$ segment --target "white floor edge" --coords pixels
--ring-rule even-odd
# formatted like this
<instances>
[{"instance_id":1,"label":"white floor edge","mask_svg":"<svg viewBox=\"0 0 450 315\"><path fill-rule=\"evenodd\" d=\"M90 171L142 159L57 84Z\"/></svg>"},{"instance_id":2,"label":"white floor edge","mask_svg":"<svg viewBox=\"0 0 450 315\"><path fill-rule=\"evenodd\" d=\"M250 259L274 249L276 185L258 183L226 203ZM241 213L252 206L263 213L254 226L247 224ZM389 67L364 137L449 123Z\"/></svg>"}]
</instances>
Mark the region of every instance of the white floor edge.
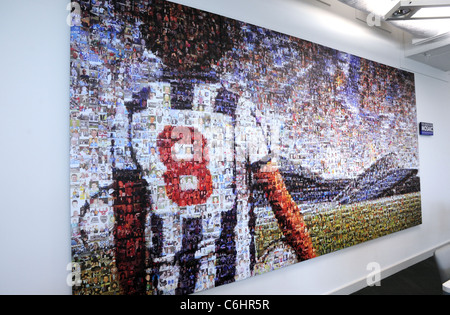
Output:
<instances>
[{"instance_id":1,"label":"white floor edge","mask_svg":"<svg viewBox=\"0 0 450 315\"><path fill-rule=\"evenodd\" d=\"M443 245L449 243L447 241L420 253L416 255L410 257L396 264L383 268L381 272L381 280L386 278L417 263L422 261L432 256L433 256L435 250ZM367 287L367 281L366 277L364 277L359 279L341 287L331 291L324 295L348 295Z\"/></svg>"}]
</instances>

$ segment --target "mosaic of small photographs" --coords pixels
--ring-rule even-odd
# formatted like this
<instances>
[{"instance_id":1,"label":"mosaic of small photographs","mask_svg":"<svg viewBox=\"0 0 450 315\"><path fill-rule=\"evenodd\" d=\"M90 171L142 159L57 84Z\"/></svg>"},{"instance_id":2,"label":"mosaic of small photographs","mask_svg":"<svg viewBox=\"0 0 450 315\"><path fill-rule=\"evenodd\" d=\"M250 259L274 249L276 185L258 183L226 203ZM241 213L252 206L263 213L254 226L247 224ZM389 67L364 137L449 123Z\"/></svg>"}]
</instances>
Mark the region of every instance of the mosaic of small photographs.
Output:
<instances>
[{"instance_id":1,"label":"mosaic of small photographs","mask_svg":"<svg viewBox=\"0 0 450 315\"><path fill-rule=\"evenodd\" d=\"M145 295L188 294L244 279L421 224L421 208L414 78L412 74L303 40L199 10L161 0L79 0L79 15L72 13L70 72L70 164L73 282L73 294L140 294Z\"/></svg>"}]
</instances>

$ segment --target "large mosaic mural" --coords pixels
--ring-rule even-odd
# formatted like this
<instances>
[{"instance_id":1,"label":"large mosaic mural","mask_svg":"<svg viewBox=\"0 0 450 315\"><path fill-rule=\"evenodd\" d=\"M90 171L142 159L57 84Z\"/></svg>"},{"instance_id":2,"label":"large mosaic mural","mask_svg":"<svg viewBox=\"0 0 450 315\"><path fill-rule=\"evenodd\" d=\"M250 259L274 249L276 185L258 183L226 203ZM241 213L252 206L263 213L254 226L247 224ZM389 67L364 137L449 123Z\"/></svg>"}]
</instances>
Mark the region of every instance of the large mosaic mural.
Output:
<instances>
[{"instance_id":1,"label":"large mosaic mural","mask_svg":"<svg viewBox=\"0 0 450 315\"><path fill-rule=\"evenodd\" d=\"M70 143L71 241L73 276L73 294L137 294L144 295L189 294L251 277L421 224L421 208L414 75L385 65L253 25L163 0L82 0L73 3L70 56Z\"/></svg>"}]
</instances>

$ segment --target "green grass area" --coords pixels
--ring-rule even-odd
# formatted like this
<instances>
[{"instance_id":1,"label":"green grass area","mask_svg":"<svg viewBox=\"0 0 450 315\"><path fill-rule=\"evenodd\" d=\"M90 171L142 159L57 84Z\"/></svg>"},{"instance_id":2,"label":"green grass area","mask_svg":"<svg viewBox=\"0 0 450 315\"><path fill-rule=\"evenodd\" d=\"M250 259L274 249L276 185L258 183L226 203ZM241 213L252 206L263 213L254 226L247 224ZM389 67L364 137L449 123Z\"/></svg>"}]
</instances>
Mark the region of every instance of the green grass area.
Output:
<instances>
[{"instance_id":1,"label":"green grass area","mask_svg":"<svg viewBox=\"0 0 450 315\"><path fill-rule=\"evenodd\" d=\"M309 229L316 252L318 256L358 244L412 227L422 223L421 206L421 201L420 192L384 198L347 205L337 206L329 205L329 208L325 204L315 213L308 213L303 216Z\"/></svg>"},{"instance_id":2,"label":"green grass area","mask_svg":"<svg viewBox=\"0 0 450 315\"><path fill-rule=\"evenodd\" d=\"M304 218L309 230L317 256L329 253L412 227L422 223L420 192L389 197L346 205L339 205L335 203L324 203L312 205L308 205L308 212L304 212ZM255 238L257 256L261 258L268 254L272 246L282 240L283 236L273 215L270 217L268 208L259 208L264 214L265 219L257 222Z\"/></svg>"}]
</instances>

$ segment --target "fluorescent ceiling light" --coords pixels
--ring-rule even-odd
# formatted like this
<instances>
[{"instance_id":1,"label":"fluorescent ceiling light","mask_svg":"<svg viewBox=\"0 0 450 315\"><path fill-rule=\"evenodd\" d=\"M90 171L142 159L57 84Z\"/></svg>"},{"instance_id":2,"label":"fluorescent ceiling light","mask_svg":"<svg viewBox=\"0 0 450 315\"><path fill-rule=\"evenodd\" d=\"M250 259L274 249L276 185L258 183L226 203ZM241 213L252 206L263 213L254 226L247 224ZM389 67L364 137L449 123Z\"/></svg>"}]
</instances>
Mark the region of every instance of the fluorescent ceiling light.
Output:
<instances>
[{"instance_id":1,"label":"fluorescent ceiling light","mask_svg":"<svg viewBox=\"0 0 450 315\"><path fill-rule=\"evenodd\" d=\"M411 0L407 1L400 1L394 6L384 15L384 19L388 21L407 20L434 19L450 18L450 1L446 0L418 0L414 1Z\"/></svg>"},{"instance_id":2,"label":"fluorescent ceiling light","mask_svg":"<svg viewBox=\"0 0 450 315\"><path fill-rule=\"evenodd\" d=\"M368 14L372 14L386 20L388 13L393 13L400 8L403 3L405 5L418 4L424 7L428 7L439 4L442 13L443 6L450 6L450 0L411 0L407 1L391 0L337 0L339 1ZM450 19L445 18L439 19L435 18L429 19L418 18L414 19L397 18L387 20L391 24L411 34L416 38L427 38L439 35L448 32L450 29ZM421 7L417 7L414 13L417 13Z\"/></svg>"},{"instance_id":3,"label":"fluorescent ceiling light","mask_svg":"<svg viewBox=\"0 0 450 315\"><path fill-rule=\"evenodd\" d=\"M450 18L450 3L448 7L438 7L422 8L415 13L412 17L412 19L424 19L445 18Z\"/></svg>"}]
</instances>

